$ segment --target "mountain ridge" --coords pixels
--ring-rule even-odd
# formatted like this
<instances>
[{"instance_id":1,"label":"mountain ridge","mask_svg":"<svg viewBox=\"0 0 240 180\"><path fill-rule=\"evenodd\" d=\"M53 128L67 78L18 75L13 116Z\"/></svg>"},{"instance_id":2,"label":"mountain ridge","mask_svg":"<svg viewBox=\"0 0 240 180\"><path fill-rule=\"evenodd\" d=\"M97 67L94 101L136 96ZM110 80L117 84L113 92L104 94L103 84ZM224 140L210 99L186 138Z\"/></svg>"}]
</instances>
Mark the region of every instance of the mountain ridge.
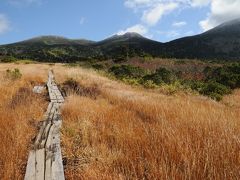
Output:
<instances>
[{"instance_id":1,"label":"mountain ridge","mask_svg":"<svg viewBox=\"0 0 240 180\"><path fill-rule=\"evenodd\" d=\"M101 41L94 41L83 39L70 39L59 36L41 36L15 43L0 46L0 56L11 56L19 58L28 58L38 60L52 60L61 62L88 59L108 59L121 58L123 59L130 56L149 56L167 58L210 59L240 60L240 19L236 19L224 23L206 32L193 36L185 37L164 43L149 39L137 33L126 33L122 35L114 35Z\"/></svg>"}]
</instances>

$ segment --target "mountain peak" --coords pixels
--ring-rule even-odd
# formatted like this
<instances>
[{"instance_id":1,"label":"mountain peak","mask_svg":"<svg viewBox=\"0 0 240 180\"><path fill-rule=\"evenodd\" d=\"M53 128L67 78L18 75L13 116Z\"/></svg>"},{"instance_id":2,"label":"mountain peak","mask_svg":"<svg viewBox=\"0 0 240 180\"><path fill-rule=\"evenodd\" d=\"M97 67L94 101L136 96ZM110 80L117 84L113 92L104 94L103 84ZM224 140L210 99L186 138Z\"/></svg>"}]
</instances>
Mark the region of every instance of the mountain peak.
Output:
<instances>
[{"instance_id":1,"label":"mountain peak","mask_svg":"<svg viewBox=\"0 0 240 180\"><path fill-rule=\"evenodd\" d=\"M124 37L130 37L128 38L137 37L142 38L143 36L135 32L128 32L122 35Z\"/></svg>"},{"instance_id":2,"label":"mountain peak","mask_svg":"<svg viewBox=\"0 0 240 180\"><path fill-rule=\"evenodd\" d=\"M77 45L88 45L94 43L94 41L83 39L71 39L64 37L60 36L48 35L42 35L44 36L39 36L26 40L25 40L19 43L41 43L47 45Z\"/></svg>"},{"instance_id":3,"label":"mountain peak","mask_svg":"<svg viewBox=\"0 0 240 180\"><path fill-rule=\"evenodd\" d=\"M219 33L224 35L229 34L239 34L240 30L240 18L236 19L229 21L226 22L221 24L218 26L202 34L215 34L215 33L219 34Z\"/></svg>"},{"instance_id":4,"label":"mountain peak","mask_svg":"<svg viewBox=\"0 0 240 180\"><path fill-rule=\"evenodd\" d=\"M62 36L50 35L41 35L43 36L38 36L28 40L44 40L55 39L56 40L63 39L67 40L68 39Z\"/></svg>"},{"instance_id":5,"label":"mountain peak","mask_svg":"<svg viewBox=\"0 0 240 180\"><path fill-rule=\"evenodd\" d=\"M228 21L220 25L219 27L229 26L233 26L240 25L240 18L235 19L230 21Z\"/></svg>"},{"instance_id":6,"label":"mountain peak","mask_svg":"<svg viewBox=\"0 0 240 180\"><path fill-rule=\"evenodd\" d=\"M144 38L143 36L137 33L133 32L128 32L124 34L116 34L102 41L102 42L110 40L127 40L133 38Z\"/></svg>"}]
</instances>

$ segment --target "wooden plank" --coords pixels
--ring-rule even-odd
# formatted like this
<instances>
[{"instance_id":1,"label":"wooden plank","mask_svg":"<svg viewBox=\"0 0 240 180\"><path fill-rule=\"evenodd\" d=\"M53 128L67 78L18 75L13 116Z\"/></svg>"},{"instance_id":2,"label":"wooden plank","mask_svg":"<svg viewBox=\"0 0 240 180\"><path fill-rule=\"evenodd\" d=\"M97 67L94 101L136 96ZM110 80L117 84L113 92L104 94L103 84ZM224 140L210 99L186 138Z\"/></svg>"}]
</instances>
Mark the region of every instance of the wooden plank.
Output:
<instances>
[{"instance_id":1,"label":"wooden plank","mask_svg":"<svg viewBox=\"0 0 240 180\"><path fill-rule=\"evenodd\" d=\"M40 146L42 136L47 124L47 120L49 116L49 114L52 110L53 106L53 104L51 101L48 106L47 110L44 116L45 121L43 121L43 124L42 124L39 132L37 136L34 144L35 146L35 148L39 148L39 144Z\"/></svg>"},{"instance_id":2,"label":"wooden plank","mask_svg":"<svg viewBox=\"0 0 240 180\"><path fill-rule=\"evenodd\" d=\"M41 144L40 148L41 146L41 148L45 147L46 149L46 144L49 137L52 138L50 137L51 135L51 129L53 125L54 118L56 118L57 114L56 110L58 106L57 104L53 104L53 107L51 112L50 113L49 118L49 122L46 128L45 129L45 130L42 137L43 137Z\"/></svg>"},{"instance_id":3,"label":"wooden plank","mask_svg":"<svg viewBox=\"0 0 240 180\"><path fill-rule=\"evenodd\" d=\"M46 118L48 117L50 112L51 112L51 110L53 107L53 103L51 101L48 106L47 110L45 114Z\"/></svg>"},{"instance_id":4,"label":"wooden plank","mask_svg":"<svg viewBox=\"0 0 240 180\"><path fill-rule=\"evenodd\" d=\"M46 152L46 156L45 169L45 180L52 180L52 164L53 154L51 150L47 150Z\"/></svg>"},{"instance_id":5,"label":"wooden plank","mask_svg":"<svg viewBox=\"0 0 240 180\"><path fill-rule=\"evenodd\" d=\"M25 176L25 180L64 180L64 171L62 161L61 149L60 144L60 130L62 122L60 115L60 108L64 100L64 99L56 84L54 80L54 76L52 72L53 71L49 71L48 82L47 80L47 85L50 101L46 112L44 115L44 121L36 138L35 145L35 149L30 152Z\"/></svg>"},{"instance_id":6,"label":"wooden plank","mask_svg":"<svg viewBox=\"0 0 240 180\"><path fill-rule=\"evenodd\" d=\"M57 104L53 102L53 107L50 113L49 112L49 116L48 120L51 121L52 121L53 118L57 108Z\"/></svg>"},{"instance_id":7,"label":"wooden plank","mask_svg":"<svg viewBox=\"0 0 240 180\"><path fill-rule=\"evenodd\" d=\"M51 149L51 146L53 137L53 133L55 126L54 124L53 124L50 129L48 137L46 143L45 148L47 149Z\"/></svg>"},{"instance_id":8,"label":"wooden plank","mask_svg":"<svg viewBox=\"0 0 240 180\"><path fill-rule=\"evenodd\" d=\"M36 166L36 154L34 150L31 150L29 154L27 165L26 169L26 173L24 179L25 180L35 180L36 176L36 171L35 166L36 168L35 164Z\"/></svg>"},{"instance_id":9,"label":"wooden plank","mask_svg":"<svg viewBox=\"0 0 240 180\"><path fill-rule=\"evenodd\" d=\"M52 126L51 123L48 123L46 127L42 136L41 141L40 148L44 148L48 137L51 126Z\"/></svg>"},{"instance_id":10,"label":"wooden plank","mask_svg":"<svg viewBox=\"0 0 240 180\"><path fill-rule=\"evenodd\" d=\"M44 180L45 164L45 149L38 149L40 150L36 150L36 180Z\"/></svg>"},{"instance_id":11,"label":"wooden plank","mask_svg":"<svg viewBox=\"0 0 240 180\"><path fill-rule=\"evenodd\" d=\"M42 135L44 131L44 130L46 127L47 121L45 121L47 120L43 121L43 123L37 136L34 144L35 148L35 149L39 148L41 141Z\"/></svg>"},{"instance_id":12,"label":"wooden plank","mask_svg":"<svg viewBox=\"0 0 240 180\"><path fill-rule=\"evenodd\" d=\"M59 132L58 134L56 130L53 140L54 152L54 156L52 164L52 180L62 180L66 179L64 177L64 171L62 162L62 158L60 144L60 137Z\"/></svg>"}]
</instances>

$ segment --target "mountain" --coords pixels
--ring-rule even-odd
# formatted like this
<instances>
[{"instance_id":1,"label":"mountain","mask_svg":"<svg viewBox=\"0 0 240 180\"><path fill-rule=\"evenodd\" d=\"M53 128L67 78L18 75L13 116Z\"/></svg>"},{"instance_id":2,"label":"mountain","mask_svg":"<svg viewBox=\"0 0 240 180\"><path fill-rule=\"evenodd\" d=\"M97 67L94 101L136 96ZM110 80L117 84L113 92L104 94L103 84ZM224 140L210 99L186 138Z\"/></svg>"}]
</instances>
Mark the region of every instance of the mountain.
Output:
<instances>
[{"instance_id":1,"label":"mountain","mask_svg":"<svg viewBox=\"0 0 240 180\"><path fill-rule=\"evenodd\" d=\"M208 31L199 35L178 39L165 44L164 49L167 55L172 57L179 58L187 58L212 59L235 60L240 60L240 19L236 19L231 21L224 23Z\"/></svg>"},{"instance_id":2,"label":"mountain","mask_svg":"<svg viewBox=\"0 0 240 180\"><path fill-rule=\"evenodd\" d=\"M26 45L35 44L52 45L78 45L76 44L83 45L88 45L92 43L94 43L94 41L93 41L82 39L77 40L65 38L66 37L56 36L40 36L31 39L16 43L14 44L19 44Z\"/></svg>"},{"instance_id":3,"label":"mountain","mask_svg":"<svg viewBox=\"0 0 240 180\"><path fill-rule=\"evenodd\" d=\"M96 47L101 50L101 51L107 58L118 57L122 57L127 55L130 56L141 56L145 54L150 54L155 56L159 56L159 54L155 52L162 47L162 43L148 39L136 33L125 33L127 34L119 35L115 35L102 41L93 44L94 47Z\"/></svg>"},{"instance_id":4,"label":"mountain","mask_svg":"<svg viewBox=\"0 0 240 180\"><path fill-rule=\"evenodd\" d=\"M19 58L25 58L34 59L40 61L69 62L96 59L100 59L98 60L117 58L123 59L127 57L138 56L148 56L172 58L207 59L236 60L240 60L240 19L236 19L222 24L208 31L198 35L178 39L165 43L163 43L148 39L136 33L128 33L121 35L116 35L101 41L97 42L81 39L77 40L56 36L42 36L16 43L0 46L0 56L13 56Z\"/></svg>"}]
</instances>

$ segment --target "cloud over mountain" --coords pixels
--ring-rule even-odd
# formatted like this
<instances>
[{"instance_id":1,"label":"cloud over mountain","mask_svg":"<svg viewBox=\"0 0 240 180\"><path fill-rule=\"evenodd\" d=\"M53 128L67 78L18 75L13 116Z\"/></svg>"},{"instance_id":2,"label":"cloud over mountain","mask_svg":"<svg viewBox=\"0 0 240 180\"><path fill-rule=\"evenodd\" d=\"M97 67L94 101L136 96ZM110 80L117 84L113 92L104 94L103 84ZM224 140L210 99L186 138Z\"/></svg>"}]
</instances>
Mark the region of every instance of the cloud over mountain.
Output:
<instances>
[{"instance_id":1,"label":"cloud over mountain","mask_svg":"<svg viewBox=\"0 0 240 180\"><path fill-rule=\"evenodd\" d=\"M2 14L0 14L0 34L4 33L9 30L9 22L6 16Z\"/></svg>"},{"instance_id":2,"label":"cloud over mountain","mask_svg":"<svg viewBox=\"0 0 240 180\"><path fill-rule=\"evenodd\" d=\"M240 5L240 1L238 0L211 0L211 9L210 13L206 19L201 21L200 24L200 25L204 31L208 30L226 21L227 21L238 18L240 17L240 11L239 9Z\"/></svg>"},{"instance_id":3,"label":"cloud over mountain","mask_svg":"<svg viewBox=\"0 0 240 180\"><path fill-rule=\"evenodd\" d=\"M121 30L116 34L121 35L122 35L128 32L134 32L142 35L146 35L148 31L148 29L147 28L140 24L136 24L136 25L130 27L124 30Z\"/></svg>"}]
</instances>

